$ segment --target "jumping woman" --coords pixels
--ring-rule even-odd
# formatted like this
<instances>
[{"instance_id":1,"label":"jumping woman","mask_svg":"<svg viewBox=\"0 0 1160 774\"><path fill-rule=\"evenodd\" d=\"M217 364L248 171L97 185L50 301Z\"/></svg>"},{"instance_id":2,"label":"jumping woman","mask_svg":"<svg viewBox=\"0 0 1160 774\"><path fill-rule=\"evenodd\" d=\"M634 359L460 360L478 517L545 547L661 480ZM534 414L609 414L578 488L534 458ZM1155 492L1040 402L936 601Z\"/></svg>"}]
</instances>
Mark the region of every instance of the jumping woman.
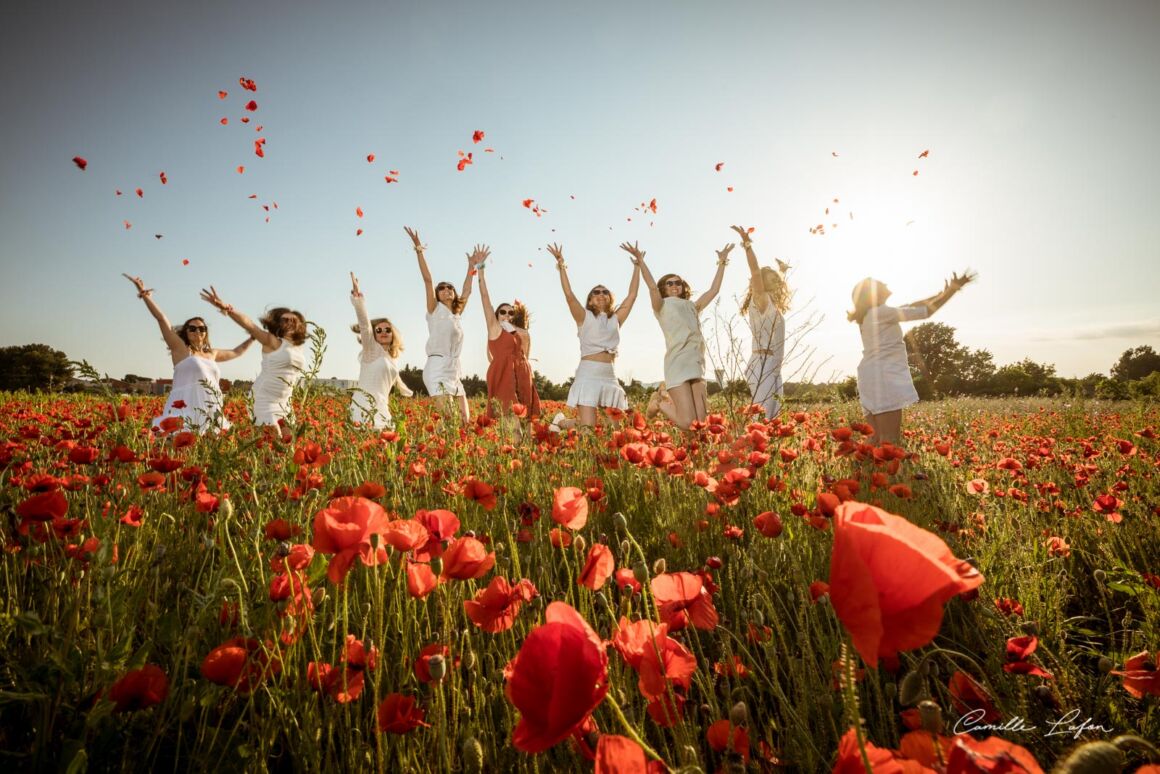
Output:
<instances>
[{"instance_id":1,"label":"jumping woman","mask_svg":"<svg viewBox=\"0 0 1160 774\"><path fill-rule=\"evenodd\" d=\"M389 406L389 395L394 386L403 397L410 397L413 393L402 381L396 360L404 347L401 334L388 318L368 319L364 296L361 292L358 281L352 272L351 300L356 312L357 324L351 328L359 336L361 347L359 360L360 368L358 390L353 394L349 410L352 422L378 430L393 429L394 423Z\"/></svg>"},{"instance_id":2,"label":"jumping woman","mask_svg":"<svg viewBox=\"0 0 1160 774\"><path fill-rule=\"evenodd\" d=\"M489 366L486 377L488 392L488 415L494 417L503 417L505 421L512 416L512 403L518 403L526 407L528 417L537 417L540 413L540 400L534 385L533 372L528 359L531 347L527 308L521 303L502 303L495 307L493 313L485 273L485 263L481 262L477 264L482 305L488 332L488 348ZM485 260L490 252L485 245L476 248Z\"/></svg>"},{"instance_id":3,"label":"jumping woman","mask_svg":"<svg viewBox=\"0 0 1160 774\"><path fill-rule=\"evenodd\" d=\"M732 226L733 230L739 234L750 270L750 285L741 307L741 314L748 320L752 336L752 354L746 369L746 377L753 404L762 406L767 420L776 417L780 410L783 387L781 372L784 358L785 338L785 313L788 309L791 295L785 277L788 265L778 260L778 269L759 265L748 230L740 226Z\"/></svg>"}]
</instances>

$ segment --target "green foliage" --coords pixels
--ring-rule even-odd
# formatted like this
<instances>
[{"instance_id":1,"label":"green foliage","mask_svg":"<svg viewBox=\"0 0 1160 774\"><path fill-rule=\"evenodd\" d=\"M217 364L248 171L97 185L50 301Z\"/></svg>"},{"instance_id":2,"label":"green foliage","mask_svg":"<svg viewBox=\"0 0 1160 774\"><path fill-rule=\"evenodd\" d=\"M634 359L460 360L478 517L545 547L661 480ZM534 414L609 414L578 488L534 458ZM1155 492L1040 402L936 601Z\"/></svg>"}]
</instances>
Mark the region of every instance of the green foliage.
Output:
<instances>
[{"instance_id":1,"label":"green foliage","mask_svg":"<svg viewBox=\"0 0 1160 774\"><path fill-rule=\"evenodd\" d=\"M1103 379L1095 386L1095 397L1105 400L1127 400L1130 396L1127 383L1114 379Z\"/></svg>"},{"instance_id":2,"label":"green foliage","mask_svg":"<svg viewBox=\"0 0 1160 774\"><path fill-rule=\"evenodd\" d=\"M995 372L992 354L984 350L970 350L956 341L954 328L942 323L923 323L909 330L904 339L907 346L908 356L916 389L922 399L955 394L979 394L987 391L987 387Z\"/></svg>"},{"instance_id":3,"label":"green foliage","mask_svg":"<svg viewBox=\"0 0 1160 774\"><path fill-rule=\"evenodd\" d=\"M16 346L0 347L0 390L7 391L27 390L32 391L42 390L53 391L62 389L73 375L73 369L66 354L45 344L34 343Z\"/></svg>"},{"instance_id":4,"label":"green foliage","mask_svg":"<svg viewBox=\"0 0 1160 774\"><path fill-rule=\"evenodd\" d=\"M1160 353L1156 353L1151 346L1144 345L1125 351L1111 369L1111 377L1123 381L1129 381L1143 379L1156 372L1160 371Z\"/></svg>"}]
</instances>

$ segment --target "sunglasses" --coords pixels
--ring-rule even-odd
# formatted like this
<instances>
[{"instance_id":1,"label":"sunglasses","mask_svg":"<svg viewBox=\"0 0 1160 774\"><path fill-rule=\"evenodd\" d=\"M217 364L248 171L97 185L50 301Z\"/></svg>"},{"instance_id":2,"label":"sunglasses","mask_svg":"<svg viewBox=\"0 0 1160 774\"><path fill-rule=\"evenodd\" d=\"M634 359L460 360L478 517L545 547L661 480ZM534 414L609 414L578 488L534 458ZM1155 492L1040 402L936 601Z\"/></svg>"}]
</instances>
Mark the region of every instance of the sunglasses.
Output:
<instances>
[{"instance_id":1,"label":"sunglasses","mask_svg":"<svg viewBox=\"0 0 1160 774\"><path fill-rule=\"evenodd\" d=\"M611 295L610 291L607 289L600 288L602 289L594 289L591 293L591 295Z\"/></svg>"},{"instance_id":2,"label":"sunglasses","mask_svg":"<svg viewBox=\"0 0 1160 774\"><path fill-rule=\"evenodd\" d=\"M297 317L292 315L281 316L280 321L283 324L297 324L299 321Z\"/></svg>"},{"instance_id":3,"label":"sunglasses","mask_svg":"<svg viewBox=\"0 0 1160 774\"><path fill-rule=\"evenodd\" d=\"M670 279L663 282L667 286L683 286L684 284L683 280L677 279Z\"/></svg>"},{"instance_id":4,"label":"sunglasses","mask_svg":"<svg viewBox=\"0 0 1160 774\"><path fill-rule=\"evenodd\" d=\"M436 291L440 291L446 289L454 289L452 285L448 284L440 284L436 286Z\"/></svg>"},{"instance_id":5,"label":"sunglasses","mask_svg":"<svg viewBox=\"0 0 1160 774\"><path fill-rule=\"evenodd\" d=\"M383 334L392 333L392 328L388 327L377 327L373 329L375 334Z\"/></svg>"},{"instance_id":6,"label":"sunglasses","mask_svg":"<svg viewBox=\"0 0 1160 774\"><path fill-rule=\"evenodd\" d=\"M499 316L510 316L513 314L513 310L509 309L503 309L499 310L495 313Z\"/></svg>"},{"instance_id":7,"label":"sunglasses","mask_svg":"<svg viewBox=\"0 0 1160 774\"><path fill-rule=\"evenodd\" d=\"M190 325L185 328L186 332L195 332L206 333L208 329L206 325Z\"/></svg>"}]
</instances>

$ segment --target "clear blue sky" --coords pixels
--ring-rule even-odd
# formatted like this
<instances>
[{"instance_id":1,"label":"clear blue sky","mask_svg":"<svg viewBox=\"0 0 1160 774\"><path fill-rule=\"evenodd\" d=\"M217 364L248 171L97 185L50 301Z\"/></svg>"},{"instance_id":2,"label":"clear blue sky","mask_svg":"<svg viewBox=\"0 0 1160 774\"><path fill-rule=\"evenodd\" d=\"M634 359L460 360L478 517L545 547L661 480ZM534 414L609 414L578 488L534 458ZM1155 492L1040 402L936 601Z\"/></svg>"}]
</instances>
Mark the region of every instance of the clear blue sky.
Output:
<instances>
[{"instance_id":1,"label":"clear blue sky","mask_svg":"<svg viewBox=\"0 0 1160 774\"><path fill-rule=\"evenodd\" d=\"M196 293L211 282L232 303L255 317L272 304L297 307L330 332L323 376L357 376L348 272L360 275L372 314L389 315L406 336L405 363L422 366L425 333L422 285L402 226L421 229L436 279L463 280L465 253L475 241L492 245L492 297L529 303L537 369L558 382L571 375L579 356L574 332L544 243L561 241L579 293L600 281L622 297L631 271L618 242L639 240L655 273L677 271L703 290L732 223L754 226L759 257L789 260L798 310L825 317L805 340L822 377L852 373L859 357L859 334L845 319L852 284L867 274L887 281L901 301L935 292L952 270L972 266L981 278L938 314L966 345L989 349L1000 364L1029 356L1071 376L1104 371L1131 345L1160 345L1160 153L1154 136L1160 123L1160 4L1154 2L778 3L312 3L253 0L243 3L22 3L7 10L0 38L0 142L0 345L43 341L108 373L167 376L172 368L156 327L120 272L141 274L173 321L213 311ZM618 375L654 382L662 374L663 338L643 294L625 330ZM465 315L464 371L483 375L486 335L477 293ZM739 250L726 274L722 310L731 315L748 276ZM231 346L243 337L224 317L208 316L216 345ZM253 378L260 357L256 351L222 369L227 378ZM655 196L660 212L647 218L632 209ZM248 127L238 122L250 97L260 105ZM474 152L476 164L456 172L458 150ZM520 205L528 197L548 210L541 219ZM257 136L268 138L264 160L252 153ZM257 81L255 94L240 90L240 75ZM71 163L74 154L89 159L85 173ZM398 185L382 181L391 168L401 172ZM279 203L267 224L261 203Z\"/></svg>"}]
</instances>

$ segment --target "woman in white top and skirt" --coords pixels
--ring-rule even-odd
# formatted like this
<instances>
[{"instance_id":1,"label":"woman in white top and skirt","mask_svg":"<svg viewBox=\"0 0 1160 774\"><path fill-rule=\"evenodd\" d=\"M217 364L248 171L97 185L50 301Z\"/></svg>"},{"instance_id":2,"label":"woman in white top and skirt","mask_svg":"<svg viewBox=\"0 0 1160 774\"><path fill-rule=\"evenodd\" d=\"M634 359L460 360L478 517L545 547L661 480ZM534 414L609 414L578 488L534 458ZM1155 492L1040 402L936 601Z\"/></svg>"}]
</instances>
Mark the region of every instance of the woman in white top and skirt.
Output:
<instances>
[{"instance_id":1,"label":"woman in white top and skirt","mask_svg":"<svg viewBox=\"0 0 1160 774\"><path fill-rule=\"evenodd\" d=\"M425 249L416 230L406 227L405 231L412 240L426 292L427 316L429 335L426 347L427 361L423 370L424 385L428 393L441 403L443 413L450 413L454 404L463 423L467 423L470 418L466 392L462 382L460 359L463 337L461 314L471 295L475 265L482 262L485 257L478 246L474 252L468 255L468 269L461 292L457 292L451 283L443 282L434 285L424 254Z\"/></svg>"},{"instance_id":2,"label":"woman in white top and skirt","mask_svg":"<svg viewBox=\"0 0 1160 774\"><path fill-rule=\"evenodd\" d=\"M578 408L580 426L595 427L598 408L612 408L624 411L629 408L627 397L615 374L614 363L620 340L620 329L627 319L637 298L640 279L639 259L633 257L634 268L627 295L619 306L615 306L612 292L603 285L596 285L588 293L583 307L572 291L567 273L562 246L551 243L547 248L556 261L562 288L572 316L577 325L580 344L581 358L568 394L567 405ZM566 419L562 411L553 419L552 428L567 429L577 425L576 420Z\"/></svg>"},{"instance_id":3,"label":"woman in white top and skirt","mask_svg":"<svg viewBox=\"0 0 1160 774\"><path fill-rule=\"evenodd\" d=\"M173 383L162 414L153 420L152 426L155 431L186 429L204 433L227 429L230 425L224 414L218 363L230 360L244 354L254 339L248 338L232 350L218 350L211 347L206 323L202 317L190 318L176 328L171 326L167 318L151 297L152 289L146 289L140 277L125 275L138 289L138 295L158 323L165 341L170 351L174 367Z\"/></svg>"},{"instance_id":4,"label":"woman in white top and skirt","mask_svg":"<svg viewBox=\"0 0 1160 774\"><path fill-rule=\"evenodd\" d=\"M648 284L652 305L665 337L664 383L651 398L648 410L649 417L661 412L682 429L688 430L694 422L704 421L707 416L707 391L704 380L705 362L705 345L701 330L699 315L719 292L729 254L735 245L730 243L717 253L717 270L710 288L693 302L689 286L676 274L665 274L656 283L643 259L645 254L638 246L625 243L621 246L638 261L645 280Z\"/></svg>"},{"instance_id":5,"label":"woman in white top and skirt","mask_svg":"<svg viewBox=\"0 0 1160 774\"><path fill-rule=\"evenodd\" d=\"M891 293L886 284L872 278L865 278L856 285L852 293L854 308L847 316L850 321L858 323L863 345L863 356L857 371L859 397L867 422L873 427L877 442L899 443L901 435L902 409L917 402L918 396L913 384L900 322L924 319L930 316L976 276L968 270L961 276L954 273L939 294L901 307L892 307L885 304Z\"/></svg>"},{"instance_id":6,"label":"woman in white top and skirt","mask_svg":"<svg viewBox=\"0 0 1160 774\"><path fill-rule=\"evenodd\" d=\"M357 278L351 273L352 288L351 300L356 312L357 324L351 327L361 340L359 385L353 394L349 409L350 417L353 423L377 430L389 430L394 428L394 421L389 408L389 396L393 386L405 397L410 397L412 392L401 379L397 363L398 354L404 349L401 335L388 318L369 319Z\"/></svg>"},{"instance_id":7,"label":"woman in white top and skirt","mask_svg":"<svg viewBox=\"0 0 1160 774\"><path fill-rule=\"evenodd\" d=\"M307 338L306 321L301 312L285 307L276 307L268 312L256 323L222 299L213 286L208 290L202 290L201 297L250 333L252 337L262 345L262 361L260 371L251 388L253 418L255 425L278 427L283 441L289 441L292 436L292 414L291 397L294 386L305 368L305 352L303 346Z\"/></svg>"},{"instance_id":8,"label":"woman in white top and skirt","mask_svg":"<svg viewBox=\"0 0 1160 774\"><path fill-rule=\"evenodd\" d=\"M741 315L748 320L752 337L752 353L745 372L752 402L762 408L766 419L772 419L780 412L783 389L782 370L785 346L785 313L788 309L791 295L784 276L789 266L777 259L778 269L759 265L752 244L749 231L741 226L732 226L741 238L750 270L750 286L741 306Z\"/></svg>"}]
</instances>

